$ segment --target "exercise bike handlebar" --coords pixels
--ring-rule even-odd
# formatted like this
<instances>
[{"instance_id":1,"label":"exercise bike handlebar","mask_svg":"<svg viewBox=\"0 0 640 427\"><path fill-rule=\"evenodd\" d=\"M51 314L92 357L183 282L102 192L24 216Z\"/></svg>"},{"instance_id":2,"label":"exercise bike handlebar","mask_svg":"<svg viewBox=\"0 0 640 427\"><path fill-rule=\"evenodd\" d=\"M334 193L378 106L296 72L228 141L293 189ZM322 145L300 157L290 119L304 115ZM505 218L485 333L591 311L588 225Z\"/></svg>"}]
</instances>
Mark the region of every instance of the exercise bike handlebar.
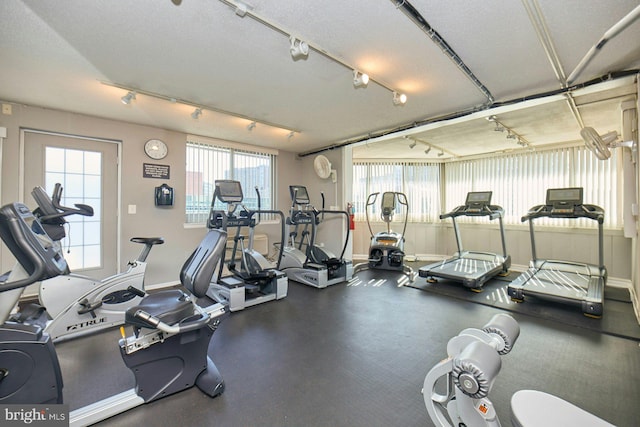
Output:
<instances>
[{"instance_id":1,"label":"exercise bike handlebar","mask_svg":"<svg viewBox=\"0 0 640 427\"><path fill-rule=\"evenodd\" d=\"M162 321L158 318L143 310L139 310L134 313L134 317L139 319L157 329L168 334L174 334L183 333L199 329L206 325L210 321L211 317L209 314L203 311L199 313L199 317L196 319L174 325L170 325Z\"/></svg>"},{"instance_id":2,"label":"exercise bike handlebar","mask_svg":"<svg viewBox=\"0 0 640 427\"><path fill-rule=\"evenodd\" d=\"M91 206L84 204L74 204L75 208L63 206L60 203L63 188L60 183L56 183L54 189L53 194L51 198L39 197L37 193L40 191L44 192L41 187L34 188L33 194L36 201L44 215L39 217L39 221L46 223L51 221L57 219L71 215L94 216L94 211ZM53 213L54 210L58 212Z\"/></svg>"}]
</instances>

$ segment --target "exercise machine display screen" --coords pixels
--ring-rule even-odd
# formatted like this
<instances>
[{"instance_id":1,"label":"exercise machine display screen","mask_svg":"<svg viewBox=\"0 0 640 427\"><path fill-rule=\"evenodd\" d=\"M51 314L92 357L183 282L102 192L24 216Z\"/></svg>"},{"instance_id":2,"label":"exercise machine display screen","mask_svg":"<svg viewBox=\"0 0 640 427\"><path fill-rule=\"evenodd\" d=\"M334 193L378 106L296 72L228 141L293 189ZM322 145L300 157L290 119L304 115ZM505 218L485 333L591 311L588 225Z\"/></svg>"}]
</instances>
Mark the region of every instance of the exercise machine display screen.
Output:
<instances>
[{"instance_id":1,"label":"exercise machine display screen","mask_svg":"<svg viewBox=\"0 0 640 427\"><path fill-rule=\"evenodd\" d=\"M310 203L309 195L305 186L297 186L293 185L295 186L290 186L290 191L292 200L297 204L301 205L305 205Z\"/></svg>"},{"instance_id":2,"label":"exercise machine display screen","mask_svg":"<svg viewBox=\"0 0 640 427\"><path fill-rule=\"evenodd\" d=\"M572 209L576 206L583 205L583 188L565 188L561 189L547 189L546 205L551 206L555 209Z\"/></svg>"},{"instance_id":3,"label":"exercise machine display screen","mask_svg":"<svg viewBox=\"0 0 640 427\"><path fill-rule=\"evenodd\" d=\"M396 200L394 192L385 192L382 197L382 201L381 205L383 210L387 209L388 210L394 210L395 208L395 200Z\"/></svg>"},{"instance_id":4,"label":"exercise machine display screen","mask_svg":"<svg viewBox=\"0 0 640 427\"><path fill-rule=\"evenodd\" d=\"M219 199L224 203L237 203L242 202L243 198L242 188L239 181L229 180L215 180L216 191Z\"/></svg>"},{"instance_id":5,"label":"exercise machine display screen","mask_svg":"<svg viewBox=\"0 0 640 427\"><path fill-rule=\"evenodd\" d=\"M480 209L483 205L484 206L490 205L492 194L491 190L484 192L469 192L467 195L466 201L465 203L468 207Z\"/></svg>"}]
</instances>

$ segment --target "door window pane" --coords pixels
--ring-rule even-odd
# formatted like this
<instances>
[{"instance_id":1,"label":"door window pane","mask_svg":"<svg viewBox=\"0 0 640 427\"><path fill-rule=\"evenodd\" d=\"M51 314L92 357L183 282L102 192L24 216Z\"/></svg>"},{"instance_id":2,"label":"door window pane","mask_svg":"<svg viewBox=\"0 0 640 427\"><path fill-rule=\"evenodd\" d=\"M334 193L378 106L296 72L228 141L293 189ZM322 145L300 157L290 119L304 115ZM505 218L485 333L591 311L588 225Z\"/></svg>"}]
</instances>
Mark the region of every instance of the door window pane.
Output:
<instances>
[{"instance_id":1,"label":"door window pane","mask_svg":"<svg viewBox=\"0 0 640 427\"><path fill-rule=\"evenodd\" d=\"M102 153L98 152L54 147L46 147L45 154L45 174L46 190L48 194L52 194L56 183L60 183L63 188L62 197L60 203L64 206L72 207L76 204L86 204L92 206L94 210L94 216L90 217L78 215L72 215L66 218L68 225L66 229L67 235L61 242L64 248L65 258L72 271L101 267L102 263L101 243L101 216L102 180L101 173Z\"/></svg>"}]
</instances>

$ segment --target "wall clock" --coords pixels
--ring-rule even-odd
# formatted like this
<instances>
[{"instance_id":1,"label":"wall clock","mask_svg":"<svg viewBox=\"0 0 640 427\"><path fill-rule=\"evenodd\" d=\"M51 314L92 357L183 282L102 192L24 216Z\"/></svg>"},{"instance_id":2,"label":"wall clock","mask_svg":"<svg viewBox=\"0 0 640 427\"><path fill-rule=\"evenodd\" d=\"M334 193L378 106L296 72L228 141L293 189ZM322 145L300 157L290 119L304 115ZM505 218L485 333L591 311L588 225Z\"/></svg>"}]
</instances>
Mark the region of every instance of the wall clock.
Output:
<instances>
[{"instance_id":1,"label":"wall clock","mask_svg":"<svg viewBox=\"0 0 640 427\"><path fill-rule=\"evenodd\" d=\"M145 153L151 158L155 160L159 160L165 158L168 153L168 148L166 144L162 141L157 139L150 139L145 143L144 148Z\"/></svg>"}]
</instances>

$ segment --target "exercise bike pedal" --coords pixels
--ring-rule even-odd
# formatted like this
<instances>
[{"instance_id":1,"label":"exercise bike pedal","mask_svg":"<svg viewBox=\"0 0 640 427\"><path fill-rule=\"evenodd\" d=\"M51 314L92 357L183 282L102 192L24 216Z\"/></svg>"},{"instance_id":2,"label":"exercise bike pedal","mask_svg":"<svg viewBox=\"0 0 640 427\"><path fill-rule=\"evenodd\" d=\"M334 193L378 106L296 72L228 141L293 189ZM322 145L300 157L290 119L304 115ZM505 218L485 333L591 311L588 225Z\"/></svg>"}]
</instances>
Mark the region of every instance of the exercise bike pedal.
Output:
<instances>
[{"instance_id":1,"label":"exercise bike pedal","mask_svg":"<svg viewBox=\"0 0 640 427\"><path fill-rule=\"evenodd\" d=\"M79 301L79 305L82 307L77 310L78 314L83 314L90 313L93 319L96 317L95 310L96 309L102 306L102 301L99 301L93 304L91 304L86 298L81 301Z\"/></svg>"}]
</instances>

